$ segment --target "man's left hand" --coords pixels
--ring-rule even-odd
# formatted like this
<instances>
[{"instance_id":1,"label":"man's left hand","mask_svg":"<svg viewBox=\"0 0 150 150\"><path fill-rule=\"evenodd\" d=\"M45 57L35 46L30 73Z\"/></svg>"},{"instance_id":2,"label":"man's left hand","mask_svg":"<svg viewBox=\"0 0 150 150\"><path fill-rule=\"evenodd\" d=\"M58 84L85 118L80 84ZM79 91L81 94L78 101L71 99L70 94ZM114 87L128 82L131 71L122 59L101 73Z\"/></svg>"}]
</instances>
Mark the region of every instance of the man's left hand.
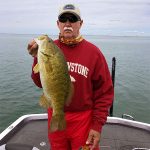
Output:
<instances>
[{"instance_id":1,"label":"man's left hand","mask_svg":"<svg viewBox=\"0 0 150 150\"><path fill-rule=\"evenodd\" d=\"M88 139L87 139L86 143L87 145L91 145L91 146L90 150L93 150L98 147L100 140L101 135L100 132L96 131L92 129L91 129L89 133Z\"/></svg>"}]
</instances>

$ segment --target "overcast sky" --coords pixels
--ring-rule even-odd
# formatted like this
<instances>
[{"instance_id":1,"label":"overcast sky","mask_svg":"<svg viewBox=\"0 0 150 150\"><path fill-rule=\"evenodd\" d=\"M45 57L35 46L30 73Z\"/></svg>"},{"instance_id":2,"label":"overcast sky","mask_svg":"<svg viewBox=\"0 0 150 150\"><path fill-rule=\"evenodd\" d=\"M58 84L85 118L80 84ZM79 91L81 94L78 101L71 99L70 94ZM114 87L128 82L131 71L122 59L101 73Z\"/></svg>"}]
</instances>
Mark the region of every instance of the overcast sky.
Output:
<instances>
[{"instance_id":1,"label":"overcast sky","mask_svg":"<svg viewBox=\"0 0 150 150\"><path fill-rule=\"evenodd\" d=\"M20 34L24 33L29 34L39 33L46 34L57 34L60 32L57 28L56 22L57 18L58 10L61 5L67 3L71 3L75 4L80 8L82 17L84 23L80 33L84 34L88 34L109 35L133 35L146 36L150 36L150 0L0 0L0 33L20 33Z\"/></svg>"}]
</instances>

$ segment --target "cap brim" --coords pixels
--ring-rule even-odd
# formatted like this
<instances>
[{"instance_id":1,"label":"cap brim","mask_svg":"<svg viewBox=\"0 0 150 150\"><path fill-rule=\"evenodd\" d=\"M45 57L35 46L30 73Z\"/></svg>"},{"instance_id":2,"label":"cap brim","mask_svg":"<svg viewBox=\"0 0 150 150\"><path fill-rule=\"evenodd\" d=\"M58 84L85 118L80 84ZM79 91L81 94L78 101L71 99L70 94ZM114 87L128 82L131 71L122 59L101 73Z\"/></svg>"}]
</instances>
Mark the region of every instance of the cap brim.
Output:
<instances>
[{"instance_id":1,"label":"cap brim","mask_svg":"<svg viewBox=\"0 0 150 150\"><path fill-rule=\"evenodd\" d=\"M68 13L71 14L75 15L79 20L81 20L80 16L74 12L70 11L65 11L61 13L60 13L58 17L58 19L64 14Z\"/></svg>"}]
</instances>

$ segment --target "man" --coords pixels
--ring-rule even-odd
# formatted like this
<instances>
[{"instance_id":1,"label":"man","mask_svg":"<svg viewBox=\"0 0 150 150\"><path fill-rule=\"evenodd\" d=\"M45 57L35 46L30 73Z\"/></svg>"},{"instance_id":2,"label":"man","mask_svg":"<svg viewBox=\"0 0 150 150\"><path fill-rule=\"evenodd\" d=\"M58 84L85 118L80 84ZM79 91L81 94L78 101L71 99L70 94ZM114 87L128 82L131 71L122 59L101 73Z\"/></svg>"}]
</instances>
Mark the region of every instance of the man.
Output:
<instances>
[{"instance_id":1,"label":"man","mask_svg":"<svg viewBox=\"0 0 150 150\"><path fill-rule=\"evenodd\" d=\"M69 106L64 107L65 114L65 118L67 123L67 128L63 131L59 131L48 133L51 146L51 150L78 150L85 145L89 146L90 150L99 150L100 134L101 136L102 127L105 123L107 118L110 106L111 106L114 94L111 78L107 64L105 59L99 48L84 39L80 34L80 28L82 27L83 21L81 18L80 11L75 5L71 4L67 4L60 8L58 18L57 25L60 31L59 39L55 40L55 43L63 52L67 62L70 75L72 79L74 86L74 94L71 102ZM30 54L34 57L34 61L33 68L37 62L37 57L36 57L38 46L33 39L28 46L28 50ZM38 87L42 87L41 84L39 74L32 72L32 78L34 82ZM52 110L48 108L48 125L52 114Z\"/></svg>"}]
</instances>

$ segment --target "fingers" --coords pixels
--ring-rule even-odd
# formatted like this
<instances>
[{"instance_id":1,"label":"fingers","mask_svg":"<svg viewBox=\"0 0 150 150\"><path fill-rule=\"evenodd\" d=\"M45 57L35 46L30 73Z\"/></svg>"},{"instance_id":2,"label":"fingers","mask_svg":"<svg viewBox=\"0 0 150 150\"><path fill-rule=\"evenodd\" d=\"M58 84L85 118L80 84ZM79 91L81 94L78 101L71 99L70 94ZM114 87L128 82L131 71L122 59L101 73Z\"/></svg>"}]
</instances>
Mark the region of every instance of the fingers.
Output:
<instances>
[{"instance_id":1,"label":"fingers","mask_svg":"<svg viewBox=\"0 0 150 150\"><path fill-rule=\"evenodd\" d=\"M27 47L28 53L34 57L37 55L38 47L37 43L33 40L31 41L30 42Z\"/></svg>"},{"instance_id":2,"label":"fingers","mask_svg":"<svg viewBox=\"0 0 150 150\"><path fill-rule=\"evenodd\" d=\"M93 143L93 135L89 133L88 140L87 138L86 144L89 145Z\"/></svg>"},{"instance_id":3,"label":"fingers","mask_svg":"<svg viewBox=\"0 0 150 150\"><path fill-rule=\"evenodd\" d=\"M99 138L97 138L95 137L93 141L93 145L92 145L90 150L93 150L98 147L99 143Z\"/></svg>"},{"instance_id":4,"label":"fingers","mask_svg":"<svg viewBox=\"0 0 150 150\"><path fill-rule=\"evenodd\" d=\"M100 133L96 131L91 129L89 133L88 140L87 138L86 144L89 145L90 149L91 150L93 150L98 147L100 140Z\"/></svg>"}]
</instances>

